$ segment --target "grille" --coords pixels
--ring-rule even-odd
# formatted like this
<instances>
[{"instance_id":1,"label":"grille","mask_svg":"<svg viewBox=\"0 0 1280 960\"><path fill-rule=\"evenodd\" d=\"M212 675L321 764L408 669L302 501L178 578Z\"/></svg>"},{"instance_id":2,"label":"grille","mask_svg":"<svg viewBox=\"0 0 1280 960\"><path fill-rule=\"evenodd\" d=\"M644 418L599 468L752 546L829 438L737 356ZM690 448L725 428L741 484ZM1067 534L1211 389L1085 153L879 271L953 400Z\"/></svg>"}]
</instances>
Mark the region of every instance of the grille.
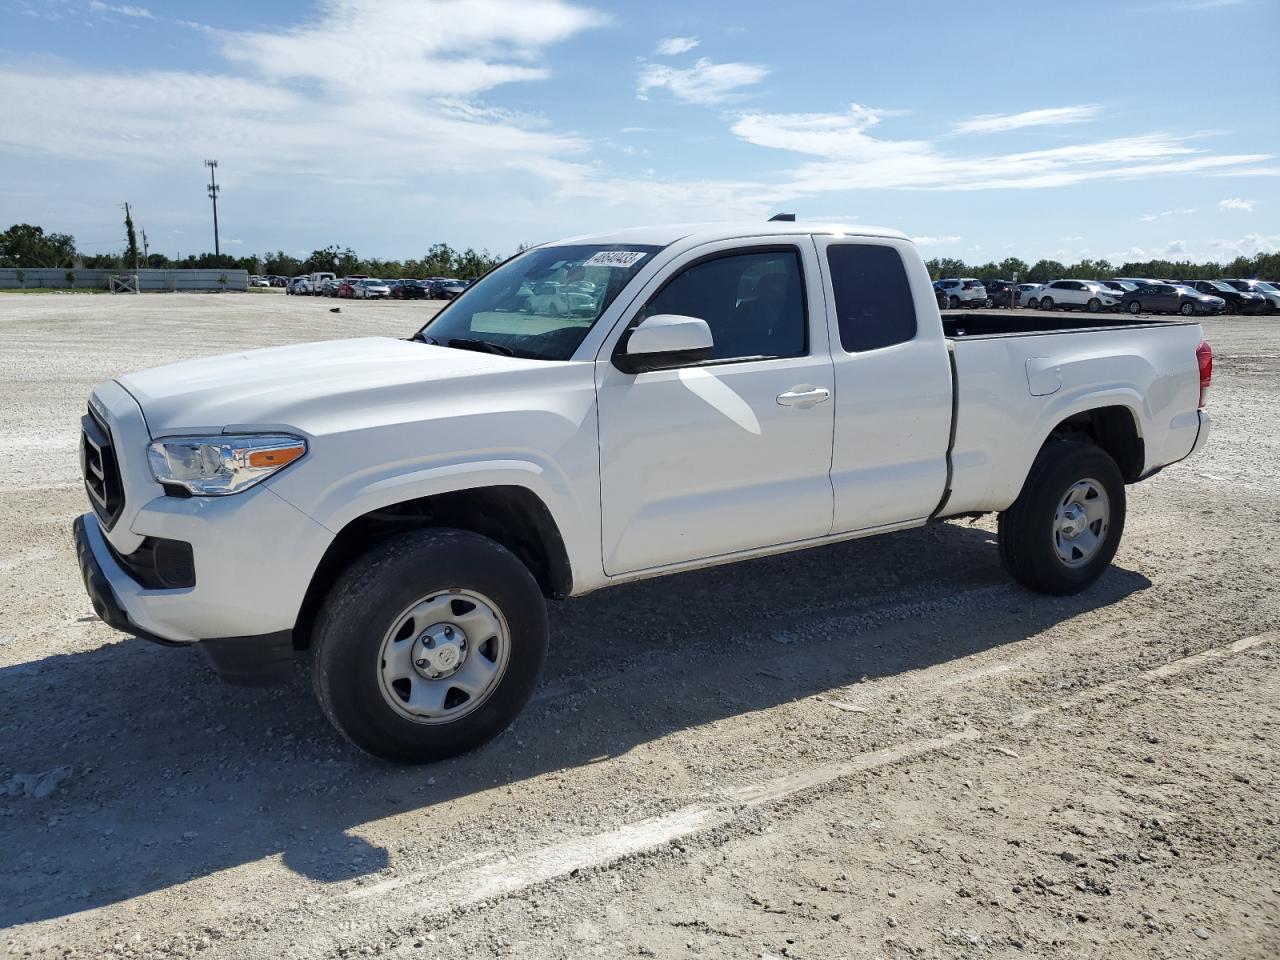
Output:
<instances>
[{"instance_id":1,"label":"grille","mask_svg":"<svg viewBox=\"0 0 1280 960\"><path fill-rule=\"evenodd\" d=\"M124 498L118 463L107 427L90 407L89 413L81 418L82 432L80 448L81 467L87 493L92 507L106 529L110 530L124 509Z\"/></svg>"}]
</instances>

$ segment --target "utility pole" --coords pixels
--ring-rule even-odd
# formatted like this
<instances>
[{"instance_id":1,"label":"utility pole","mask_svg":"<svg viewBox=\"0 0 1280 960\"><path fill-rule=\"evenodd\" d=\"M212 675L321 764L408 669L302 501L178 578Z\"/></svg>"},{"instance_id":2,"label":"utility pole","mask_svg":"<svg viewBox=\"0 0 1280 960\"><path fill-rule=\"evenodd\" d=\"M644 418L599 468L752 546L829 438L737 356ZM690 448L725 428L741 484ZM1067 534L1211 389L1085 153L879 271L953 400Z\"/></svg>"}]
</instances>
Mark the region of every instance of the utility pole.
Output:
<instances>
[{"instance_id":1,"label":"utility pole","mask_svg":"<svg viewBox=\"0 0 1280 960\"><path fill-rule=\"evenodd\" d=\"M220 249L218 231L217 208L217 196L220 189L216 183L215 172L218 164L216 160L205 160L204 165L210 169L210 182L208 186L208 196L212 199L215 248L215 257L220 256Z\"/></svg>"}]
</instances>

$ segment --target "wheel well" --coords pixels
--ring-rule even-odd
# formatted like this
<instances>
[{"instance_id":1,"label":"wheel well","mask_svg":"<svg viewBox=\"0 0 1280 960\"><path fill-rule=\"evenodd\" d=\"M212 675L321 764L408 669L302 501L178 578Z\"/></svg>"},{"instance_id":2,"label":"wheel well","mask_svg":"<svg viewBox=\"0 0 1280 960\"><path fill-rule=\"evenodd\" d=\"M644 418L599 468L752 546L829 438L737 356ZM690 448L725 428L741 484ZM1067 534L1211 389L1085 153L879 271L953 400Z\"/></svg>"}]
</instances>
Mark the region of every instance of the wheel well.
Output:
<instances>
[{"instance_id":1,"label":"wheel well","mask_svg":"<svg viewBox=\"0 0 1280 960\"><path fill-rule=\"evenodd\" d=\"M529 568L546 597L563 598L572 591L572 574L567 552L554 518L541 499L523 486L498 486L449 492L390 505L355 518L345 526L330 545L312 577L293 632L294 647L300 650L309 646L311 629L319 608L333 583L352 561L383 540L406 531L428 527L447 527L471 531L488 537L508 548Z\"/></svg>"},{"instance_id":2,"label":"wheel well","mask_svg":"<svg viewBox=\"0 0 1280 960\"><path fill-rule=\"evenodd\" d=\"M1145 447L1132 412L1124 406L1109 406L1076 414L1062 421L1051 431L1050 438L1089 441L1107 452L1116 462L1126 483L1136 482L1141 476L1145 465Z\"/></svg>"}]
</instances>

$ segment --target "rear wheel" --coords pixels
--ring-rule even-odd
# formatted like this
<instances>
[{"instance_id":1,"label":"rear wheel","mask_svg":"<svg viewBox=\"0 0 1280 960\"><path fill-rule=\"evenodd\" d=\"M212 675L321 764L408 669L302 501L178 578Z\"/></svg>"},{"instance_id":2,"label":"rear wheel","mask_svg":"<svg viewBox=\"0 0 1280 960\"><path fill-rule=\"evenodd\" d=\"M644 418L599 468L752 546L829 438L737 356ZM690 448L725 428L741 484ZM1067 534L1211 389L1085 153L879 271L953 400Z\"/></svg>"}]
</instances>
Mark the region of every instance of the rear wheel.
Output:
<instances>
[{"instance_id":1,"label":"rear wheel","mask_svg":"<svg viewBox=\"0 0 1280 960\"><path fill-rule=\"evenodd\" d=\"M1000 515L998 533L1002 563L1013 578L1031 590L1062 596L1079 592L1096 580L1113 560L1124 528L1126 505L1124 480L1114 460L1104 451L1088 442L1050 440L1039 454L1016 502Z\"/></svg>"},{"instance_id":2,"label":"rear wheel","mask_svg":"<svg viewBox=\"0 0 1280 960\"><path fill-rule=\"evenodd\" d=\"M987 309L992 309L995 305L994 299L988 296L984 301L983 306Z\"/></svg>"},{"instance_id":3,"label":"rear wheel","mask_svg":"<svg viewBox=\"0 0 1280 960\"><path fill-rule=\"evenodd\" d=\"M1046 310L1050 311L1054 309L1054 302L1052 297L1047 296L1040 299L1040 308Z\"/></svg>"},{"instance_id":4,"label":"rear wheel","mask_svg":"<svg viewBox=\"0 0 1280 960\"><path fill-rule=\"evenodd\" d=\"M960 305L960 301L955 295L950 296L948 301L950 309L958 309Z\"/></svg>"},{"instance_id":5,"label":"rear wheel","mask_svg":"<svg viewBox=\"0 0 1280 960\"><path fill-rule=\"evenodd\" d=\"M313 654L313 684L321 707L334 726L357 747L386 760L411 764L439 760L476 748L508 727L533 692L545 655L548 635L547 608L532 574L508 549L485 537L461 530L433 529L409 533L387 540L348 567L332 588L318 615Z\"/></svg>"}]
</instances>

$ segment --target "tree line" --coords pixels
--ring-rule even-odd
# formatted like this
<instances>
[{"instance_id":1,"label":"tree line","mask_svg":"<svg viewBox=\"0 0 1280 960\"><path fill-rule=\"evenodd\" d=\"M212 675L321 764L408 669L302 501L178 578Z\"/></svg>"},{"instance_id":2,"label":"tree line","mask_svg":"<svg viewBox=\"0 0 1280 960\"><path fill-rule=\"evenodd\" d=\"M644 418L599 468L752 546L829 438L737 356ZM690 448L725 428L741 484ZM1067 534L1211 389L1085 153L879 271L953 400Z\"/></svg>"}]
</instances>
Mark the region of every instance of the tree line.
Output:
<instances>
[{"instance_id":1,"label":"tree line","mask_svg":"<svg viewBox=\"0 0 1280 960\"><path fill-rule=\"evenodd\" d=\"M0 267L34 267L128 269L132 263L157 269L243 269L253 274L290 276L314 272L331 272L338 275L363 274L383 278L446 276L468 279L480 276L504 259L486 250L456 250L446 243L433 244L422 257L399 260L360 257L352 248L333 245L314 251L304 259L279 251L239 257L206 253L190 255L178 262L162 254L138 255L130 221L127 228L132 243L122 253L89 255L78 252L72 235L45 231L40 226L17 223L0 235ZM956 258L936 258L926 261L932 278L975 277L984 281L997 278L1039 283L1061 278L1106 279L1117 275L1177 279L1214 279L1225 276L1280 280L1280 253L1259 253L1251 257L1239 256L1227 263L1156 260L1126 262L1117 266L1104 259L1085 259L1071 265L1045 259L1029 264L1015 256L974 266Z\"/></svg>"},{"instance_id":2,"label":"tree line","mask_svg":"<svg viewBox=\"0 0 1280 960\"><path fill-rule=\"evenodd\" d=\"M252 274L291 276L315 272L331 272L341 276L361 274L390 279L443 276L467 279L480 276L505 259L486 250L458 250L445 243L435 243L419 258L400 260L361 257L351 248L334 245L313 251L308 257L300 258L278 251L239 257L209 253L193 254L179 260L157 253L146 255L138 252L130 221L127 226L129 244L120 253L88 254L77 251L73 235L45 231L41 226L17 223L0 235L0 267L130 270L135 266L156 269L243 269Z\"/></svg>"}]
</instances>

